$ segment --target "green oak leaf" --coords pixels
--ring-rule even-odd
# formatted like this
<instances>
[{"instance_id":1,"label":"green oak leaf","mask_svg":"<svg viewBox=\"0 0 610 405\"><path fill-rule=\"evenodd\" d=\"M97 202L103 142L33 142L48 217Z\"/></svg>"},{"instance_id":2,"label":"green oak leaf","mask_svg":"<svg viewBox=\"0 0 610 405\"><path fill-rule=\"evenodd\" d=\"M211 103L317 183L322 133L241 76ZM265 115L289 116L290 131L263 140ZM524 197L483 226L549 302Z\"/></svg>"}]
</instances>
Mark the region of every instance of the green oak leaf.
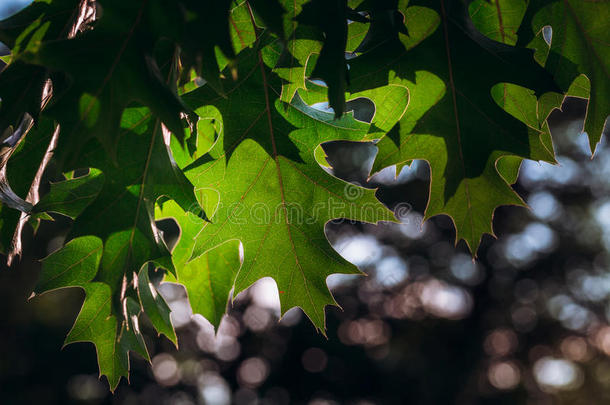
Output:
<instances>
[{"instance_id":1,"label":"green oak leaf","mask_svg":"<svg viewBox=\"0 0 610 405\"><path fill-rule=\"evenodd\" d=\"M298 23L316 26L324 34L324 42L314 69L311 74L311 78L323 80L328 87L329 106L334 110L336 118L341 116L345 110L345 93L348 80L348 70L345 55L347 43L347 10L347 0L311 0L305 4L297 18Z\"/></svg>"},{"instance_id":2,"label":"green oak leaf","mask_svg":"<svg viewBox=\"0 0 610 405\"><path fill-rule=\"evenodd\" d=\"M51 2L38 0L28 7L7 19L0 21L0 41L11 49L11 63L0 73L0 135L7 126L16 126L26 111L37 122L42 105L41 101L45 84L50 75L49 71L46 67L29 64L20 59L21 54L35 51L43 41L56 40L67 37L70 29L75 22L75 10L80 2L76 0L55 0Z\"/></svg>"},{"instance_id":3,"label":"green oak leaf","mask_svg":"<svg viewBox=\"0 0 610 405\"><path fill-rule=\"evenodd\" d=\"M409 91L407 87L397 83L355 93L346 92L347 104L347 111L351 112L357 110L362 114L365 110L360 102L369 101L368 105L372 108L371 111L367 111L368 116L361 118L362 121L370 122L370 126L367 134L365 140L376 140L382 137L391 130L395 123L401 119L407 110L409 98ZM321 103L326 104L326 89L309 81L306 86L307 91L298 93L304 101L310 105ZM318 114L313 110L311 110L312 114Z\"/></svg>"},{"instance_id":4,"label":"green oak leaf","mask_svg":"<svg viewBox=\"0 0 610 405\"><path fill-rule=\"evenodd\" d=\"M528 90L519 86L506 83L496 85L492 90L492 97L503 109L530 127L540 131L541 139L548 150L553 154L553 148L551 136L546 119L552 110L561 106L563 96L556 93L546 93L540 101ZM527 2L523 0L471 0L468 10L474 25L482 34L495 41L514 46L518 40L518 31L527 9ZM497 169L509 184L515 184L522 159L513 156L500 159L497 163ZM534 57L536 61L548 48L541 33L535 39L540 42L529 47L536 48L540 47Z\"/></svg>"},{"instance_id":5,"label":"green oak leaf","mask_svg":"<svg viewBox=\"0 0 610 405\"><path fill-rule=\"evenodd\" d=\"M248 3L252 8L257 16L263 21L263 24L259 24L257 20L257 26L266 27L277 36L282 39L285 39L284 22L284 15L286 11L279 0L249 0Z\"/></svg>"},{"instance_id":6,"label":"green oak leaf","mask_svg":"<svg viewBox=\"0 0 610 405\"><path fill-rule=\"evenodd\" d=\"M553 151L551 136L546 119L552 110L560 107L565 97L569 96L585 98L589 96L589 85L585 76L581 76L573 81L571 86L564 95L556 93L546 93L538 100L527 90L511 84L505 84L497 85L492 95L498 104L508 112L519 119L527 125L542 130L542 140L549 151ZM469 13L475 26L481 33L494 40L511 45L524 42L523 38L528 36L522 28L522 20L526 17L525 25L530 24L534 12L525 0L471 0L469 7ZM540 64L544 65L550 48L544 37L541 29L527 46L536 50L534 57ZM511 161L520 162L521 159L506 158L498 162L498 169L502 174L507 162ZM515 181L519 166L518 164L511 169L515 175L509 177L515 179L510 184ZM525 119L528 114L529 118Z\"/></svg>"},{"instance_id":7,"label":"green oak leaf","mask_svg":"<svg viewBox=\"0 0 610 405\"><path fill-rule=\"evenodd\" d=\"M102 241L98 238L93 236L86 236L69 241L62 249L53 253L42 260L42 269L37 283L34 292L38 294L52 290L69 286L82 286L91 281L96 275L101 258L103 249Z\"/></svg>"},{"instance_id":8,"label":"green oak leaf","mask_svg":"<svg viewBox=\"0 0 610 405\"><path fill-rule=\"evenodd\" d=\"M593 153L600 139L610 112L610 31L607 24L610 19L610 0L590 1L566 0L557 1L547 0L531 0L522 28L518 34L523 36L522 42L528 43L546 26L552 26L552 36L550 49L544 64L545 68L551 73L562 90L567 92L575 79L584 73L590 82L589 102L583 130L589 135L590 146Z\"/></svg>"},{"instance_id":9,"label":"green oak leaf","mask_svg":"<svg viewBox=\"0 0 610 405\"><path fill-rule=\"evenodd\" d=\"M25 49L34 47L43 39L59 39L67 36L75 21L75 10L77 10L80 2L79 0L35 0L32 4L10 17L0 21L0 41L14 52L19 52Z\"/></svg>"},{"instance_id":10,"label":"green oak leaf","mask_svg":"<svg viewBox=\"0 0 610 405\"><path fill-rule=\"evenodd\" d=\"M238 271L240 267L239 248L237 241L227 242L205 253L194 260L189 261L192 255L196 237L206 222L191 212L186 212L173 201L165 201L158 204L155 215L156 220L168 218L175 220L180 229L179 239L172 251L172 261L176 270L176 277L170 274L166 274L166 281L178 282L185 287L193 313L202 315L217 329L226 310L227 303ZM221 178L225 176L224 165L217 165L208 171L205 164L201 166L196 162L200 158L206 159L206 154L218 140L218 147L223 141L215 136L222 132L222 117L214 107L200 107L196 111L200 118L198 123L196 149L192 155L185 152L176 141L172 138L172 151L177 164L184 170L188 179L195 185L205 185L205 180L211 176ZM207 188L197 188L196 194L205 212L213 213L217 208L219 200L216 190Z\"/></svg>"},{"instance_id":11,"label":"green oak leaf","mask_svg":"<svg viewBox=\"0 0 610 405\"><path fill-rule=\"evenodd\" d=\"M124 301L125 321L121 323L121 329L119 333L118 341L126 351L131 350L139 354L150 363L151 360L142 334L139 328L139 317L142 312L142 308L138 300L130 296L127 296Z\"/></svg>"},{"instance_id":12,"label":"green oak leaf","mask_svg":"<svg viewBox=\"0 0 610 405\"><path fill-rule=\"evenodd\" d=\"M89 173L83 176L59 182L51 183L51 189L32 209L32 213L47 212L58 212L74 219L80 215L83 211L98 195L104 184L104 175L99 169L90 169Z\"/></svg>"},{"instance_id":13,"label":"green oak leaf","mask_svg":"<svg viewBox=\"0 0 610 405\"><path fill-rule=\"evenodd\" d=\"M122 377L128 378L128 353L124 351L118 341L117 324L116 318L112 313L112 297L110 289L106 284L99 282L90 282L81 286L85 292L85 300L74 325L65 340L64 345L79 342L90 342L95 345L100 372L100 376L105 375L108 379L111 391L115 389Z\"/></svg>"},{"instance_id":14,"label":"green oak leaf","mask_svg":"<svg viewBox=\"0 0 610 405\"><path fill-rule=\"evenodd\" d=\"M221 72L229 63L232 67L236 53L249 46L256 40L256 36L250 12L250 3L245 1L234 2L225 0L214 2L203 2L196 0L186 0L185 4L190 13L185 25L185 34L182 43L181 59L183 67L182 83L186 81L192 69L220 94L225 94L221 81ZM257 5L260 11L265 11L266 21L271 21L268 8L274 6L273 2L265 1ZM277 19L281 19L281 9L274 12L272 24L275 26ZM232 74L236 74L233 67Z\"/></svg>"},{"instance_id":15,"label":"green oak leaf","mask_svg":"<svg viewBox=\"0 0 610 405\"><path fill-rule=\"evenodd\" d=\"M226 309L235 278L240 267L239 248L237 241L230 241L204 253L193 260L189 261L195 244L195 238L205 224L205 222L191 213L185 212L173 201L164 202L155 215L157 219L172 218L178 223L180 230L180 238L172 253L172 257L177 275L176 279L169 273L166 277L166 281L177 282L184 285L193 313L200 314L205 318L217 329Z\"/></svg>"},{"instance_id":16,"label":"green oak leaf","mask_svg":"<svg viewBox=\"0 0 610 405\"><path fill-rule=\"evenodd\" d=\"M150 280L149 275L149 267L145 265L140 271L138 277L138 293L142 307L153 325L159 334L163 334L177 346L177 337L174 329L171 323L170 316L171 311L169 307Z\"/></svg>"},{"instance_id":17,"label":"green oak leaf","mask_svg":"<svg viewBox=\"0 0 610 405\"><path fill-rule=\"evenodd\" d=\"M143 344L142 336L139 331L133 327L133 318L130 317L131 329L127 330L123 322L117 331L117 317L112 314L112 294L109 286L101 282L90 282L81 286L85 292L85 300L73 327L66 338L64 345L79 342L92 342L95 346L99 365L100 375L106 375L111 391L115 390L123 376L128 379L129 373L129 357L128 353L130 350L138 353L148 360L149 356ZM133 310L133 305L129 304L129 311Z\"/></svg>"},{"instance_id":18,"label":"green oak leaf","mask_svg":"<svg viewBox=\"0 0 610 405\"><path fill-rule=\"evenodd\" d=\"M464 239L475 253L483 233L493 233L491 221L494 210L500 205L523 203L498 171L496 165L501 157L516 156L538 160L553 161L553 154L541 139L542 131L537 124L534 128L524 125L501 108L492 96L492 87L503 82L516 84L535 90L537 95L557 89L552 79L533 59L533 51L513 47L496 42L484 36L475 29L461 1L440 0L432 2L422 2L435 10L414 5L403 10L409 36L398 32L369 51L350 61L352 82L351 89L357 90L394 83L402 83L408 87L410 96L409 108L398 125L378 143L379 152L373 167L373 172L392 165L419 159L427 160L431 168L430 196L424 218L447 213L453 220L457 228L456 240Z\"/></svg>"},{"instance_id":19,"label":"green oak leaf","mask_svg":"<svg viewBox=\"0 0 610 405\"><path fill-rule=\"evenodd\" d=\"M273 66L274 73L284 80L281 92L281 101L290 102L294 97L298 89L306 89L306 70L309 58L313 55L320 52L322 45L322 37L319 31L313 26L298 23L297 18L302 12L306 0L279 0L286 11L283 20L283 29L287 40L274 42L267 47L265 58L268 64Z\"/></svg>"},{"instance_id":20,"label":"green oak leaf","mask_svg":"<svg viewBox=\"0 0 610 405\"><path fill-rule=\"evenodd\" d=\"M99 4L103 10L93 30L86 30L72 38L43 41L31 50L26 50L15 57L17 61L43 66L55 72L53 101L48 110L48 114L54 117L63 128L59 143L57 160L72 163L82 152L82 148L90 137L96 137L113 158L117 152L117 139L123 111L133 102L144 103L178 138L183 134L181 113L188 112L175 92L168 86L154 57L157 36L177 37L173 27L179 5L169 6L161 10L157 9L156 2L136 1L100 0Z\"/></svg>"},{"instance_id":21,"label":"green oak leaf","mask_svg":"<svg viewBox=\"0 0 610 405\"><path fill-rule=\"evenodd\" d=\"M527 8L527 0L475 0L470 3L468 10L474 25L482 34L493 40L510 45L515 45L517 42L517 33Z\"/></svg>"},{"instance_id":22,"label":"green oak leaf","mask_svg":"<svg viewBox=\"0 0 610 405\"><path fill-rule=\"evenodd\" d=\"M215 46L223 53L225 57L231 59L235 57L230 29L230 25L236 26L230 15L232 0L221 0L209 2L205 2L194 0L186 0L185 4L190 13L188 18L184 25L186 34L183 46L185 51L181 58L187 72L193 67L199 75L203 77L219 92L223 91L220 82L220 71Z\"/></svg>"},{"instance_id":23,"label":"green oak leaf","mask_svg":"<svg viewBox=\"0 0 610 405\"><path fill-rule=\"evenodd\" d=\"M37 295L60 288L79 287L85 291L85 300L73 327L66 338L64 345L76 342L92 342L95 346L98 358L100 374L108 378L111 390L115 389L122 377L128 378L129 366L128 351L133 350L148 360L150 359L137 323L137 316L139 312L139 305L132 297L127 297L125 303L128 322L117 325L116 316L112 314L112 295L110 287L105 283L94 281L102 256L103 242L98 238L91 235L71 240L61 249L43 259L40 278L34 290Z\"/></svg>"},{"instance_id":24,"label":"green oak leaf","mask_svg":"<svg viewBox=\"0 0 610 405\"><path fill-rule=\"evenodd\" d=\"M361 28L367 24L353 24L359 27L348 36L347 16L351 11L344 0L334 0L332 2L296 0L280 0L285 12L283 20L283 27L286 41L277 41L269 45L263 55L264 60L283 81L280 100L290 103L299 89L306 89L306 78L324 80L326 97L337 115L341 115L345 110L345 95L348 73L345 53L348 48L348 39L353 42L366 31Z\"/></svg>"},{"instance_id":25,"label":"green oak leaf","mask_svg":"<svg viewBox=\"0 0 610 405\"><path fill-rule=\"evenodd\" d=\"M161 122L153 120L149 110L145 108L131 108L124 112L118 143L117 164L109 160L105 150L97 141L91 140L87 147L88 152L76 162L76 167L92 167L100 170L104 173L105 182L97 197L75 220L70 236L97 235L104 241L104 253L98 278L111 286L114 294L118 293L124 278L130 280L133 273L137 273L146 262L153 261L163 268L174 271L169 253L154 223L154 203L162 196L175 200L184 210L204 215L196 200L193 186L173 161L168 147L165 142Z\"/></svg>"},{"instance_id":26,"label":"green oak leaf","mask_svg":"<svg viewBox=\"0 0 610 405\"><path fill-rule=\"evenodd\" d=\"M333 119L333 115L312 109L297 96L290 105L279 100L282 82L265 64L258 48L244 50L238 57L240 82L225 82L228 98L218 97L205 86L185 95L185 101L194 109L207 105L216 108L222 116L222 134L210 152L185 169L187 177L190 170L197 170L197 181L191 178L197 189L213 190L221 203L197 236L191 260L230 240L241 240L244 252L244 261L235 281L235 295L262 277L272 277L278 285L283 314L293 306L300 306L322 332L325 324L324 306L336 304L326 285L326 276L335 273L353 274L359 272L333 250L324 234L324 226L329 220L342 217L374 223L381 220L392 220L393 216L374 196L374 192L341 181L329 175L317 163L314 154L320 143L335 140L364 140L368 132L369 124L357 121L349 114L339 119Z\"/></svg>"},{"instance_id":27,"label":"green oak leaf","mask_svg":"<svg viewBox=\"0 0 610 405\"><path fill-rule=\"evenodd\" d=\"M357 1L352 0L351 2L355 2L355 10L368 13L370 25L363 35L356 35L352 40L356 46L354 52L359 53L366 52L371 50L399 32L409 35L405 22L405 16L398 11L406 7L408 0L371 0ZM352 24L349 25L355 25L354 30L359 34L363 24Z\"/></svg>"},{"instance_id":28,"label":"green oak leaf","mask_svg":"<svg viewBox=\"0 0 610 405\"><path fill-rule=\"evenodd\" d=\"M89 176L70 179L52 186L49 193L40 201L37 211L47 210L69 216L76 216L69 238L77 241L92 234L102 240L103 250L94 282L84 286L86 293L96 299L86 299L82 312L68 341L93 340L98 347L100 369L106 371L113 390L121 376L127 376L129 364L127 350L133 350L148 359L146 348L140 335L137 319L141 311L140 302L155 328L176 343L176 337L169 321L169 310L163 300L147 283L138 284L138 279L145 280L146 275L140 269L147 269L149 261L167 270L175 271L170 254L154 221L154 205L160 197L173 199L183 210L195 212L197 216L205 217L195 197L194 188L173 160L166 141L170 136L147 108L129 108L124 111L118 138L116 161L109 159L105 148L95 139L90 139L87 145L87 153L80 155L73 168L91 167ZM92 319L98 329L88 329L80 324ZM107 358L99 353L104 350L117 352L113 358ZM98 343L99 335L105 336L103 342ZM100 318L92 315L99 312Z\"/></svg>"}]
</instances>

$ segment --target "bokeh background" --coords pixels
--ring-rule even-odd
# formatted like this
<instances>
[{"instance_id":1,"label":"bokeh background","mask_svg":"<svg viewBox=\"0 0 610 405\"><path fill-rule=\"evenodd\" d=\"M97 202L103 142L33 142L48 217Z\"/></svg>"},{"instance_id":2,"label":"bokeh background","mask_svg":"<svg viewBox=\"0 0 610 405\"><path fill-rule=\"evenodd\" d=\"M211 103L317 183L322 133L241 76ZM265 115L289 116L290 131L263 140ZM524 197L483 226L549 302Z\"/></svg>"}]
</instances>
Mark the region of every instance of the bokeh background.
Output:
<instances>
[{"instance_id":1,"label":"bokeh background","mask_svg":"<svg viewBox=\"0 0 610 405\"><path fill-rule=\"evenodd\" d=\"M40 268L38 260L61 246L70 222L60 217L41 225L36 237L26 231L24 256L16 268L0 267L0 404L161 404L165 405L284 404L332 405L431 404L555 404L586 405L607 404L610 400L610 153L606 135L592 160L586 137L581 131L587 101L569 98L550 118L559 165L524 162L515 188L531 208L503 207L497 210L493 224L497 237L486 236L474 262L463 242L454 245L455 232L449 217L436 217L422 225L422 213L428 200L428 164L417 161L397 175L392 167L366 181L376 150L375 145L341 142L324 145L337 177L379 190L376 195L393 210L400 202L412 208L401 212L401 224L370 225L339 220L327 225L327 234L335 249L370 276L331 276L327 281L342 309L328 309L328 338L319 335L299 309L292 309L280 322L278 292L272 279L263 279L237 298L216 334L206 319L191 313L182 287L167 283L160 288L172 308L172 318L179 337L179 351L166 338L157 338L148 322L142 322L153 365L132 354L130 383L123 381L112 396L104 380L99 380L94 346L84 343L61 346L80 308L84 293L77 289L61 290L27 301ZM1 0L0 20L30 1ZM169 240L176 232L174 224L162 223Z\"/></svg>"}]
</instances>

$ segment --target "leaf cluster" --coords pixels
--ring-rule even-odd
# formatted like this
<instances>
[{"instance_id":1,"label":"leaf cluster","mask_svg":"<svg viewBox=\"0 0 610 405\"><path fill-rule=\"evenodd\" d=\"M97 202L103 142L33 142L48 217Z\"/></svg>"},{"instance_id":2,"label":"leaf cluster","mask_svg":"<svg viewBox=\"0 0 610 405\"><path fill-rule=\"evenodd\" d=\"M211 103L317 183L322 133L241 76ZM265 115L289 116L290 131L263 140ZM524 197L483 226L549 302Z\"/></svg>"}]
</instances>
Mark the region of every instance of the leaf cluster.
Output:
<instances>
[{"instance_id":1,"label":"leaf cluster","mask_svg":"<svg viewBox=\"0 0 610 405\"><path fill-rule=\"evenodd\" d=\"M396 164L397 170L417 159L427 160L431 170L430 193L425 216L450 215L457 229L456 241L463 238L475 254L484 233L493 234L492 217L498 205L525 204L512 188L522 159L555 162L547 118L567 95L590 98L585 127L594 151L609 113L610 1L564 0L251 0L247 1L143 0L38 0L19 13L0 22L0 39L11 51L0 74L0 247L10 263L20 254L22 229L61 214L74 220L64 246L43 260L36 294L67 287L82 287L87 297L66 342L91 341L96 347L100 369L113 390L129 371L129 350L150 359L138 321L145 315L158 332L178 344L168 306L158 291L157 268L165 271L165 281L184 284L193 310L218 327L228 301L260 278L272 277L279 288L282 314L298 305L319 331L325 332L325 305L337 305L325 283L328 275L360 273L328 244L323 227L337 217L373 223L396 220L371 191L332 177L321 144L332 141L375 141L378 149L371 174ZM171 217L180 227L179 239L171 245L156 222ZM48 192L40 197L41 180L53 178ZM364 115L357 107L363 99L373 109Z\"/></svg>"}]
</instances>

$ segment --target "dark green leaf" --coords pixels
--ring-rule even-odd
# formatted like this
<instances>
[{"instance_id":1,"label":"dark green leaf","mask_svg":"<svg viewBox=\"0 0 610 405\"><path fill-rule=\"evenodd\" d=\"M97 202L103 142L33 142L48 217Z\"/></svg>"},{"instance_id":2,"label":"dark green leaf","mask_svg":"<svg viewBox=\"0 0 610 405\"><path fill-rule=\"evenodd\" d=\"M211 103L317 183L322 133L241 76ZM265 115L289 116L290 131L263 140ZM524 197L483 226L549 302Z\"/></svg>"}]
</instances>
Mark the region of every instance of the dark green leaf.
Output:
<instances>
[{"instance_id":1,"label":"dark green leaf","mask_svg":"<svg viewBox=\"0 0 610 405\"><path fill-rule=\"evenodd\" d=\"M186 213L176 204L170 201L163 204L156 215L157 219L172 218L176 220L180 228L180 238L172 253L172 258L177 274L177 280L168 274L167 281L177 281L185 286L191 307L194 313L200 314L217 328L226 310L229 295L240 267L239 250L237 241L230 241L211 250L189 262L195 243L195 238L205 224L204 221L190 213Z\"/></svg>"},{"instance_id":2,"label":"dark green leaf","mask_svg":"<svg viewBox=\"0 0 610 405\"><path fill-rule=\"evenodd\" d=\"M273 277L278 286L283 313L293 306L300 306L320 330L324 330L324 306L336 304L326 285L326 276L335 273L358 273L356 269L339 256L330 246L324 234L324 226L330 219L343 217L370 222L393 219L391 213L375 199L373 191L345 183L327 174L316 162L314 152L320 143L333 140L363 140L367 135L369 124L357 121L350 115L333 121L333 115L314 110L297 98L291 105L279 101L281 82L267 67L257 49L243 51L239 58L240 82L224 84L230 99L220 98L204 87L184 96L194 109L201 105L213 105L223 116L222 136L207 157L202 157L196 167L198 177L196 181L191 178L197 188L214 189L222 202L197 238L192 258L196 259L209 250L231 239L240 239L244 249L244 263L237 276L234 294L239 293L261 277ZM218 170L225 165L227 172L220 178Z\"/></svg>"},{"instance_id":3,"label":"dark green leaf","mask_svg":"<svg viewBox=\"0 0 610 405\"><path fill-rule=\"evenodd\" d=\"M296 18L301 23L317 26L323 33L325 40L311 77L315 79L322 79L328 87L329 106L335 111L335 117L340 117L345 110L345 93L348 80L348 71L345 56L347 41L347 0L312 0L303 6L301 13Z\"/></svg>"},{"instance_id":4,"label":"dark green leaf","mask_svg":"<svg viewBox=\"0 0 610 405\"><path fill-rule=\"evenodd\" d=\"M176 334L170 320L170 308L150 280L148 272L149 272L148 266L144 266L140 271L138 277L138 292L141 304L145 312L153 325L159 334L163 334L167 337L177 346L177 339Z\"/></svg>"},{"instance_id":5,"label":"dark green leaf","mask_svg":"<svg viewBox=\"0 0 610 405\"><path fill-rule=\"evenodd\" d=\"M42 261L42 270L37 284L34 290L37 294L60 288L75 286L83 286L93 279L96 275L102 254L103 244L99 238L92 236L86 236L69 241L62 249L51 254Z\"/></svg>"},{"instance_id":6,"label":"dark green leaf","mask_svg":"<svg viewBox=\"0 0 610 405\"><path fill-rule=\"evenodd\" d=\"M575 79L584 73L590 82L590 91L589 102L584 129L589 134L590 145L593 152L602 135L605 123L610 113L610 31L607 26L610 16L610 1L605 0L593 1L565 0L560 1L538 0L531 0L524 28L524 40L530 39L546 26L552 26L552 37L550 51L544 65L553 76L563 91L567 92ZM527 29L532 29L528 36Z\"/></svg>"},{"instance_id":7,"label":"dark green leaf","mask_svg":"<svg viewBox=\"0 0 610 405\"><path fill-rule=\"evenodd\" d=\"M496 206L523 203L495 167L500 157L512 155L540 160L554 161L552 153L541 141L541 131L538 125L533 129L522 124L500 108L492 96L492 88L501 82L515 83L535 90L537 95L556 89L552 79L534 60L532 51L516 48L492 41L476 31L460 1L437 1L425 3L435 7L435 11L417 6L404 9L409 35L400 34L350 62L354 89L360 89L392 82L405 84L410 90L410 106L398 126L379 142L379 152L373 168L374 172L391 165L416 159L425 159L431 166L431 191L425 218L444 213L451 216L457 227L457 239L464 239L475 253L483 233L492 233L491 219ZM420 46L415 46L430 35Z\"/></svg>"},{"instance_id":8,"label":"dark green leaf","mask_svg":"<svg viewBox=\"0 0 610 405\"><path fill-rule=\"evenodd\" d=\"M80 177L55 183L51 183L51 191L41 199L32 209L32 213L47 212L55 212L64 214L74 219L79 216L86 207L96 198L103 186L104 180L104 175L99 169L91 169L87 175Z\"/></svg>"}]
</instances>

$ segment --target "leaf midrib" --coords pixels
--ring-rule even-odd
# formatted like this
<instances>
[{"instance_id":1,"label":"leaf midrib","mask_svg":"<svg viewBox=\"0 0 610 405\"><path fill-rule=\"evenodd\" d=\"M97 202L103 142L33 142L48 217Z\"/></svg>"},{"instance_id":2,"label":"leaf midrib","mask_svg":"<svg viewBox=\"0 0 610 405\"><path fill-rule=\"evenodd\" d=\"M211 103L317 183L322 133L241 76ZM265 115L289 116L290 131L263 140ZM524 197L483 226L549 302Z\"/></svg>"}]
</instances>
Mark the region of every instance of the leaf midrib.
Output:
<instances>
[{"instance_id":1,"label":"leaf midrib","mask_svg":"<svg viewBox=\"0 0 610 405\"><path fill-rule=\"evenodd\" d=\"M444 0L440 0L443 24L445 46L448 65L449 79L449 83L452 95L454 115L456 126L456 134L457 138L460 161L462 168L467 205L468 216L470 221L471 237L475 234L474 225L472 215L472 205L468 181L466 174L460 128L460 122L457 104L457 99L455 83L453 78L452 63L448 33L447 18L444 2Z\"/></svg>"},{"instance_id":2,"label":"leaf midrib","mask_svg":"<svg viewBox=\"0 0 610 405\"><path fill-rule=\"evenodd\" d=\"M505 43L505 39L506 39L504 26L503 22L502 13L500 6L500 0L495 0L495 2L497 13L499 28L500 33L502 40L503 43Z\"/></svg>"},{"instance_id":3,"label":"leaf midrib","mask_svg":"<svg viewBox=\"0 0 610 405\"><path fill-rule=\"evenodd\" d=\"M278 155L275 139L273 123L271 115L271 107L269 99L269 93L268 89L269 85L266 77L264 65L260 52L258 52L259 63L262 76L269 130L270 137L272 145L273 158L275 162L276 169L278 180L278 184L280 191L281 203L284 214L286 228L292 251L297 266L303 278L305 289L310 302L317 318L320 319L320 315L311 295L307 278L299 260L288 219L288 215L286 207L286 201L282 175ZM291 272L291 280L288 287L288 291L291 291L292 281L294 272Z\"/></svg>"}]
</instances>

